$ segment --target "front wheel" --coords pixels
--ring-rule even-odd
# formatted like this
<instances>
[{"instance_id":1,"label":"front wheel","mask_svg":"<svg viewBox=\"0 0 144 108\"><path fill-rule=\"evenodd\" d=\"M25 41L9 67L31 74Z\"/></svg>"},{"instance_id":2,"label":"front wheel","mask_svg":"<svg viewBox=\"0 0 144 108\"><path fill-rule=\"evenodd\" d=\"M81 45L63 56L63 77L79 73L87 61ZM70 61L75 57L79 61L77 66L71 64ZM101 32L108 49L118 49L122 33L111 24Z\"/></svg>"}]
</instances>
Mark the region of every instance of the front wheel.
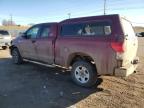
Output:
<instances>
[{"instance_id":1,"label":"front wheel","mask_svg":"<svg viewBox=\"0 0 144 108\"><path fill-rule=\"evenodd\" d=\"M21 56L17 48L14 48L12 51L12 59L15 64L21 64L23 61Z\"/></svg>"},{"instance_id":2,"label":"front wheel","mask_svg":"<svg viewBox=\"0 0 144 108\"><path fill-rule=\"evenodd\" d=\"M94 69L94 66L91 66L93 65L85 61L76 61L72 66L71 74L73 81L77 84L81 86L87 87L91 87L92 86L96 83L97 77L96 69Z\"/></svg>"}]
</instances>

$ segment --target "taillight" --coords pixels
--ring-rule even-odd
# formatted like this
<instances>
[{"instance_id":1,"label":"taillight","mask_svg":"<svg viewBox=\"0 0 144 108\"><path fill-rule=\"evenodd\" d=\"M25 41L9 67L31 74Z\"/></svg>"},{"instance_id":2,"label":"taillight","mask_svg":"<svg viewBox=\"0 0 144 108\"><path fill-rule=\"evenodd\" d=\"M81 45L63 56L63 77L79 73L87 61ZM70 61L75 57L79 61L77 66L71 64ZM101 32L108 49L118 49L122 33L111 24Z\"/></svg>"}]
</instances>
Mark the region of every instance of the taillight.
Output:
<instances>
[{"instance_id":1,"label":"taillight","mask_svg":"<svg viewBox=\"0 0 144 108\"><path fill-rule=\"evenodd\" d=\"M123 43L124 42L111 42L111 47L112 47L114 51L121 53L124 52Z\"/></svg>"}]
</instances>

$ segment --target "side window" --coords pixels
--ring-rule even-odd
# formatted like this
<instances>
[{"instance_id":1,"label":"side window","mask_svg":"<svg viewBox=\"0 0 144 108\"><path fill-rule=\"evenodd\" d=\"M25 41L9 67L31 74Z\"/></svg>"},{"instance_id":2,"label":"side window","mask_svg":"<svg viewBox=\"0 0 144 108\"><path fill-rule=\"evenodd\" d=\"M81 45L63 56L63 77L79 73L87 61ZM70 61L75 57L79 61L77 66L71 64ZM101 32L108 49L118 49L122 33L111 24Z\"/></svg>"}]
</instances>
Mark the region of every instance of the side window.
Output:
<instances>
[{"instance_id":1,"label":"side window","mask_svg":"<svg viewBox=\"0 0 144 108\"><path fill-rule=\"evenodd\" d=\"M83 26L83 24L64 24L66 25L62 25L61 30L61 35L64 36L80 36L82 32Z\"/></svg>"},{"instance_id":2,"label":"side window","mask_svg":"<svg viewBox=\"0 0 144 108\"><path fill-rule=\"evenodd\" d=\"M86 24L83 30L83 35L103 35L104 33L103 27L101 26L100 26L93 24Z\"/></svg>"},{"instance_id":3,"label":"side window","mask_svg":"<svg viewBox=\"0 0 144 108\"><path fill-rule=\"evenodd\" d=\"M110 35L111 33L111 28L110 24L109 24L106 22L97 22L93 23L89 23L85 24L82 34L85 35L101 36Z\"/></svg>"},{"instance_id":4,"label":"side window","mask_svg":"<svg viewBox=\"0 0 144 108\"><path fill-rule=\"evenodd\" d=\"M43 27L41 34L41 38L45 38L49 37L50 31L50 26L47 26Z\"/></svg>"},{"instance_id":5,"label":"side window","mask_svg":"<svg viewBox=\"0 0 144 108\"><path fill-rule=\"evenodd\" d=\"M108 22L91 22L91 23L71 24L62 25L61 30L61 35L64 36L71 36L69 37L76 36L106 36L111 34L111 24Z\"/></svg>"},{"instance_id":6,"label":"side window","mask_svg":"<svg viewBox=\"0 0 144 108\"><path fill-rule=\"evenodd\" d=\"M106 25L105 27L104 25L104 29L105 35L110 35L111 33L111 26L110 25Z\"/></svg>"},{"instance_id":7,"label":"side window","mask_svg":"<svg viewBox=\"0 0 144 108\"><path fill-rule=\"evenodd\" d=\"M36 38L40 28L38 27L34 27L30 29L29 29L26 34L28 37L28 38L32 38L32 39Z\"/></svg>"}]
</instances>

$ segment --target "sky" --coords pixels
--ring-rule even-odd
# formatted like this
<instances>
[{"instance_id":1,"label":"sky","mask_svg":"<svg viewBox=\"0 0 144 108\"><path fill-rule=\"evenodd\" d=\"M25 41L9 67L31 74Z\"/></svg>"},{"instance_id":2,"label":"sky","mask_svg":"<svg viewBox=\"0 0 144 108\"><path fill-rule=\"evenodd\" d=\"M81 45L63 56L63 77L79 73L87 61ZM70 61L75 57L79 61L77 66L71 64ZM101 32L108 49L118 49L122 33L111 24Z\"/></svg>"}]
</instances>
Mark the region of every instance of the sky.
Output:
<instances>
[{"instance_id":1,"label":"sky","mask_svg":"<svg viewBox=\"0 0 144 108\"><path fill-rule=\"evenodd\" d=\"M71 18L82 17L88 16L92 16L103 15L104 13L104 0L0 0L0 26L3 19L5 19L10 20L10 16L12 16L13 22L14 20L16 24L21 25L27 25L32 23L34 24L46 22L58 22L69 18L69 13ZM131 21L134 26L144 26L144 0L106 0L106 14L119 14L123 16L124 16Z\"/></svg>"}]
</instances>

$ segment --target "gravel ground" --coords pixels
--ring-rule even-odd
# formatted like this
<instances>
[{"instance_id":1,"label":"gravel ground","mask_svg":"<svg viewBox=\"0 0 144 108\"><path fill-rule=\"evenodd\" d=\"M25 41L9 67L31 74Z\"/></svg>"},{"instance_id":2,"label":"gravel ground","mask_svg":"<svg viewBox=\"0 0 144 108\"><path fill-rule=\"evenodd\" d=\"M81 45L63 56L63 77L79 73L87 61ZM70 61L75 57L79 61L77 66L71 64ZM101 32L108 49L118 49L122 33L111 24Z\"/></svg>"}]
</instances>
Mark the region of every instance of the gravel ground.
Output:
<instances>
[{"instance_id":1,"label":"gravel ground","mask_svg":"<svg viewBox=\"0 0 144 108\"><path fill-rule=\"evenodd\" d=\"M21 65L16 65L12 63L11 58L8 50L0 50L0 108L68 108L124 108L144 108L144 57L140 56L141 61L137 70L137 72L125 78L121 78L109 76L102 76L98 79L97 84L93 87L88 89L86 88L80 87L74 84L71 80L69 73L65 72L58 68L50 68L30 63L25 63Z\"/></svg>"}]
</instances>

